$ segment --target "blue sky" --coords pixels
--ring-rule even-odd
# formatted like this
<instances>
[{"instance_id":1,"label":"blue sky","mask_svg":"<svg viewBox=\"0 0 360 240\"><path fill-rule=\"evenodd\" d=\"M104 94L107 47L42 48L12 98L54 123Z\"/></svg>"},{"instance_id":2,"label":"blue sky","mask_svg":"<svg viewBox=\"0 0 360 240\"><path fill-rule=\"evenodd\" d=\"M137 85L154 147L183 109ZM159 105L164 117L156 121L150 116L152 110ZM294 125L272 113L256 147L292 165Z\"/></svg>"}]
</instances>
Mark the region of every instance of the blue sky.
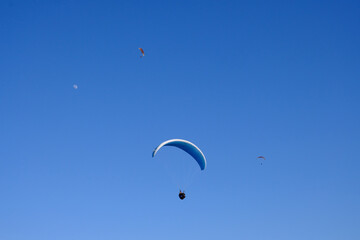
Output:
<instances>
[{"instance_id":1,"label":"blue sky","mask_svg":"<svg viewBox=\"0 0 360 240\"><path fill-rule=\"evenodd\" d=\"M360 147L360 93L360 5L359 1L90 1L21 1L3 0L0 4L0 238L7 240L78 239L261 239L360 239L360 184L358 151ZM164 140L181 137L197 144L207 157L208 165L204 172L199 172L182 202L177 198L178 188L168 176L181 176L175 167L166 173L160 162L169 159L190 163L191 159L176 149L162 149L158 159L151 159L152 150ZM267 158L262 167L256 159L260 154ZM145 58L139 58L139 46L145 50Z\"/></svg>"}]
</instances>

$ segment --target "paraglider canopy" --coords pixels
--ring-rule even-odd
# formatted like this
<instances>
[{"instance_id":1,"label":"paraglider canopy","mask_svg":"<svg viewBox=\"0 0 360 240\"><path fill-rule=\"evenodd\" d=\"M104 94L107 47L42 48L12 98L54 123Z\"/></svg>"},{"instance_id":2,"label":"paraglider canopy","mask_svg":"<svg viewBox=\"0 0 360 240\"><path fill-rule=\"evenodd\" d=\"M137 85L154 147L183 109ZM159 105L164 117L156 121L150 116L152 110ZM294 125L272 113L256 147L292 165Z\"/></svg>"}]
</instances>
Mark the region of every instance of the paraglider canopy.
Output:
<instances>
[{"instance_id":1,"label":"paraglider canopy","mask_svg":"<svg viewBox=\"0 0 360 240\"><path fill-rule=\"evenodd\" d=\"M204 170L206 167L206 159L204 155L200 149L194 144L188 141L180 139L172 139L164 142L159 145L153 152L152 157L154 157L159 150L164 146L173 146L179 148L183 150L193 157L197 162L201 170Z\"/></svg>"},{"instance_id":2,"label":"paraglider canopy","mask_svg":"<svg viewBox=\"0 0 360 240\"><path fill-rule=\"evenodd\" d=\"M144 56L144 52L142 48L139 48L140 52L141 50L142 56L140 57Z\"/></svg>"}]
</instances>

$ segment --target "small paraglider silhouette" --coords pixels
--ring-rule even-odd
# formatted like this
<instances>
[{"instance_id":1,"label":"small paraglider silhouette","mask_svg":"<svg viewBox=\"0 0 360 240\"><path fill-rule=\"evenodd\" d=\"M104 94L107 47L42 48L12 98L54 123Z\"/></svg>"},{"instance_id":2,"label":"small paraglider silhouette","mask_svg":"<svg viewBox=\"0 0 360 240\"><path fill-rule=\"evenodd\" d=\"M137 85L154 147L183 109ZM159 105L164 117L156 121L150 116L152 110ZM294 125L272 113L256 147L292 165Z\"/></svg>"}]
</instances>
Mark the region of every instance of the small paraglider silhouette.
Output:
<instances>
[{"instance_id":1,"label":"small paraglider silhouette","mask_svg":"<svg viewBox=\"0 0 360 240\"><path fill-rule=\"evenodd\" d=\"M267 159L263 156L260 156L256 158L261 159L262 159L266 160ZM261 164L262 165L263 165L262 161Z\"/></svg>"},{"instance_id":2,"label":"small paraglider silhouette","mask_svg":"<svg viewBox=\"0 0 360 240\"><path fill-rule=\"evenodd\" d=\"M142 55L139 57L141 58L145 55L144 52L145 51L141 48L138 49L141 51Z\"/></svg>"},{"instance_id":3,"label":"small paraglider silhouette","mask_svg":"<svg viewBox=\"0 0 360 240\"><path fill-rule=\"evenodd\" d=\"M74 84L73 87L76 91L78 89L78 85L76 84Z\"/></svg>"},{"instance_id":4,"label":"small paraglider silhouette","mask_svg":"<svg viewBox=\"0 0 360 240\"><path fill-rule=\"evenodd\" d=\"M180 190L179 194L179 198L182 200L184 200L186 196L185 197L185 192L183 192Z\"/></svg>"}]
</instances>

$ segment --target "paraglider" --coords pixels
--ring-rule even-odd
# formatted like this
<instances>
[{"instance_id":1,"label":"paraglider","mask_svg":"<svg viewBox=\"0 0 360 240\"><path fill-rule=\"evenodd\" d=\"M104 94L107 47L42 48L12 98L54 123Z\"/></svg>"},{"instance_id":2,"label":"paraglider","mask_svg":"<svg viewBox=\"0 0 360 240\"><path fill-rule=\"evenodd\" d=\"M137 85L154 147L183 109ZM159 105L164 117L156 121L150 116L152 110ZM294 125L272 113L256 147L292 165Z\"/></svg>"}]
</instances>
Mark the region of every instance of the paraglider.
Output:
<instances>
[{"instance_id":1,"label":"paraglider","mask_svg":"<svg viewBox=\"0 0 360 240\"><path fill-rule=\"evenodd\" d=\"M156 157L155 156L160 149L165 146L171 146L176 147L186 152L196 161L202 171L203 170L205 169L207 164L206 159L204 155L200 149L194 144L188 141L180 139L172 139L166 141L162 143L157 147L153 150L152 157ZM181 200L185 199L185 193L180 190L179 197Z\"/></svg>"},{"instance_id":2,"label":"paraglider","mask_svg":"<svg viewBox=\"0 0 360 240\"><path fill-rule=\"evenodd\" d=\"M186 195L185 197L185 193L180 190L179 197L181 200L185 199Z\"/></svg>"},{"instance_id":3,"label":"paraglider","mask_svg":"<svg viewBox=\"0 0 360 240\"><path fill-rule=\"evenodd\" d=\"M142 55L140 57L142 58L144 56L144 52L142 48L139 48L140 52L141 50Z\"/></svg>"},{"instance_id":4,"label":"paraglider","mask_svg":"<svg viewBox=\"0 0 360 240\"><path fill-rule=\"evenodd\" d=\"M256 158L265 160L267 159L263 156L260 156ZM263 164L261 161L261 166Z\"/></svg>"}]
</instances>

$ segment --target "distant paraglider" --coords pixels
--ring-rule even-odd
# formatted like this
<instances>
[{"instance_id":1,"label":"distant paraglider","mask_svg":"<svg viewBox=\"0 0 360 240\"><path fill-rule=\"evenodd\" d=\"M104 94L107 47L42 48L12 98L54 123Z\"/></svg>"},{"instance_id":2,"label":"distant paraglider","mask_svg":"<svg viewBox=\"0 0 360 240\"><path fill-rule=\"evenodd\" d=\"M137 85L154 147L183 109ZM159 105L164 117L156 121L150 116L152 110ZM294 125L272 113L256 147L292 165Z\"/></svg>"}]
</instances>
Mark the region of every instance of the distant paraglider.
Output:
<instances>
[{"instance_id":1,"label":"distant paraglider","mask_svg":"<svg viewBox=\"0 0 360 240\"><path fill-rule=\"evenodd\" d=\"M186 195L185 197L185 193L180 190L179 197L181 200L185 199Z\"/></svg>"},{"instance_id":2,"label":"distant paraglider","mask_svg":"<svg viewBox=\"0 0 360 240\"><path fill-rule=\"evenodd\" d=\"M74 84L73 87L76 91L78 89L78 85L76 84Z\"/></svg>"},{"instance_id":3,"label":"distant paraglider","mask_svg":"<svg viewBox=\"0 0 360 240\"><path fill-rule=\"evenodd\" d=\"M142 55L140 57L142 58L145 54L144 55L144 50L141 48L138 49L141 51Z\"/></svg>"},{"instance_id":4,"label":"distant paraglider","mask_svg":"<svg viewBox=\"0 0 360 240\"><path fill-rule=\"evenodd\" d=\"M263 156L259 156L258 158L257 156L257 159L261 159L265 160L267 159ZM262 161L261 164L262 165L263 165Z\"/></svg>"}]
</instances>

